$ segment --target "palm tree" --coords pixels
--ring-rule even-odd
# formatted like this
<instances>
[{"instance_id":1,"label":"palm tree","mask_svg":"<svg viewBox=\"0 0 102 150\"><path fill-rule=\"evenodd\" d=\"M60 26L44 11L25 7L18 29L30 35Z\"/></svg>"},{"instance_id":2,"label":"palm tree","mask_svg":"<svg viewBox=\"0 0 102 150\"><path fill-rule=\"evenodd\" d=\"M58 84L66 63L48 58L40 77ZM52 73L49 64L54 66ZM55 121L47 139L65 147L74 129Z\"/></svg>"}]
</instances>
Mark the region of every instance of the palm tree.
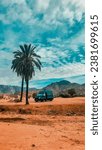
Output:
<instances>
[{"instance_id":1,"label":"palm tree","mask_svg":"<svg viewBox=\"0 0 102 150\"><path fill-rule=\"evenodd\" d=\"M42 67L40 60L39 60L41 57L35 53L35 48L37 47L35 47L30 44L29 45L25 44L24 45L20 45L20 50L14 52L14 60L12 62L12 67L11 67L13 70L14 71L18 74L17 75L22 77L22 86L21 90L22 88L21 92L22 94L23 88L23 84L25 79L26 87L26 104L29 104L28 99L28 95L29 81L33 76L34 74L35 76L35 67L40 70L41 70L41 65Z\"/></svg>"},{"instance_id":2,"label":"palm tree","mask_svg":"<svg viewBox=\"0 0 102 150\"><path fill-rule=\"evenodd\" d=\"M20 102L22 102L23 92L24 80L23 69L22 71L23 67L23 64L21 64L21 55L20 51L15 51L14 54L14 60L13 58L11 69L13 69L13 72L14 70L17 74L17 76L21 76L22 77L21 90ZM22 65L22 66L21 67L21 65ZM19 68L19 66L20 66L20 67Z\"/></svg>"}]
</instances>

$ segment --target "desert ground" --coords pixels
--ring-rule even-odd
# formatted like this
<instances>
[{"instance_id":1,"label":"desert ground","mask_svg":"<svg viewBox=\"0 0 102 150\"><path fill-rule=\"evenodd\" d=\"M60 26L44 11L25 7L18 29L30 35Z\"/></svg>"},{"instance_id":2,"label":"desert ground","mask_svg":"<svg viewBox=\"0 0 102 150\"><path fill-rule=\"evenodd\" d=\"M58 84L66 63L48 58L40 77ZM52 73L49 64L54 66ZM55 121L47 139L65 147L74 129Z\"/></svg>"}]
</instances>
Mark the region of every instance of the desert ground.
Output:
<instances>
[{"instance_id":1,"label":"desert ground","mask_svg":"<svg viewBox=\"0 0 102 150\"><path fill-rule=\"evenodd\" d=\"M85 112L85 98L83 97L69 98L56 98L51 102L41 102L37 103L31 98L29 99L30 105L25 105L24 100L20 103L21 102L14 102L12 97L10 98L9 96L5 96L5 98L1 98L0 101L0 150L84 150L85 146L85 116L84 118Z\"/></svg>"}]
</instances>

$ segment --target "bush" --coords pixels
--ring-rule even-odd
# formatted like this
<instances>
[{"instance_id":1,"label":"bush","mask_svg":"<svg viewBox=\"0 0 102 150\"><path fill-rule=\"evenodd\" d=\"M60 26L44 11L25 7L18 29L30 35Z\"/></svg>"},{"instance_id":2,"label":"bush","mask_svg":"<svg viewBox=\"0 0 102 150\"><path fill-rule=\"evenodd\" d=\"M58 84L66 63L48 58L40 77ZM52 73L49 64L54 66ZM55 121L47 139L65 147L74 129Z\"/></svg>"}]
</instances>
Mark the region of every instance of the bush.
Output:
<instances>
[{"instance_id":1,"label":"bush","mask_svg":"<svg viewBox=\"0 0 102 150\"><path fill-rule=\"evenodd\" d=\"M18 103L16 102L20 102L21 101L17 98L15 98L14 101L14 102Z\"/></svg>"},{"instance_id":2,"label":"bush","mask_svg":"<svg viewBox=\"0 0 102 150\"><path fill-rule=\"evenodd\" d=\"M34 99L36 95L36 93L33 93L32 96Z\"/></svg>"},{"instance_id":3,"label":"bush","mask_svg":"<svg viewBox=\"0 0 102 150\"><path fill-rule=\"evenodd\" d=\"M60 97L65 98L73 97L77 96L76 91L75 93L75 89L70 89L66 90L59 94Z\"/></svg>"},{"instance_id":4,"label":"bush","mask_svg":"<svg viewBox=\"0 0 102 150\"><path fill-rule=\"evenodd\" d=\"M28 109L28 110L21 108L18 110L19 115L20 114L32 114L31 110Z\"/></svg>"},{"instance_id":5,"label":"bush","mask_svg":"<svg viewBox=\"0 0 102 150\"><path fill-rule=\"evenodd\" d=\"M76 95L75 89L69 89L68 92L70 95L72 97Z\"/></svg>"},{"instance_id":6,"label":"bush","mask_svg":"<svg viewBox=\"0 0 102 150\"><path fill-rule=\"evenodd\" d=\"M3 99L3 95L0 95L0 99Z\"/></svg>"},{"instance_id":7,"label":"bush","mask_svg":"<svg viewBox=\"0 0 102 150\"><path fill-rule=\"evenodd\" d=\"M31 95L28 95L29 100L31 97Z\"/></svg>"},{"instance_id":8,"label":"bush","mask_svg":"<svg viewBox=\"0 0 102 150\"><path fill-rule=\"evenodd\" d=\"M69 98L71 96L68 94L63 94L65 93L61 94L60 93L60 97L65 98Z\"/></svg>"},{"instance_id":9,"label":"bush","mask_svg":"<svg viewBox=\"0 0 102 150\"><path fill-rule=\"evenodd\" d=\"M19 95L13 94L8 95L12 98L18 98L18 96Z\"/></svg>"}]
</instances>

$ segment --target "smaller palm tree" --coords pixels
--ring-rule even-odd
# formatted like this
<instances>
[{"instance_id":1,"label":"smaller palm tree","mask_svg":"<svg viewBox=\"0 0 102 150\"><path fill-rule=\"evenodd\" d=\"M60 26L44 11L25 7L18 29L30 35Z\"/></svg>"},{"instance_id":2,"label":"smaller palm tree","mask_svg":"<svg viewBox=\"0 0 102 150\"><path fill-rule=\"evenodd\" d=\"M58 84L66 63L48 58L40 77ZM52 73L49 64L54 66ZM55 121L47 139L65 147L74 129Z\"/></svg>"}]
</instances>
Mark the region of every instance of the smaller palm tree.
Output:
<instances>
[{"instance_id":1,"label":"smaller palm tree","mask_svg":"<svg viewBox=\"0 0 102 150\"><path fill-rule=\"evenodd\" d=\"M25 44L24 45L20 45L20 50L14 52L14 60L12 62L12 67L11 67L13 70L14 71L17 73L17 76L21 76L22 77L22 81L21 96L20 101L22 98L23 93L23 89L24 79L26 83L26 104L29 104L28 99L28 92L29 84L29 80L32 79L33 75L35 75L35 67L39 69L40 71L41 69L42 63L41 65L40 59L41 57L35 53L35 48L37 47L35 47L30 44L29 45Z\"/></svg>"},{"instance_id":2,"label":"smaller palm tree","mask_svg":"<svg viewBox=\"0 0 102 150\"><path fill-rule=\"evenodd\" d=\"M22 80L21 87L21 91L20 102L22 102L23 92L24 81L24 77L22 72L23 70L22 71L23 67L23 64L20 64L21 60L21 56L19 55L22 54L18 51L15 51L14 54L14 60L13 58L11 69L13 69L13 71L17 73L17 76L21 76ZM20 56L20 57L19 58L19 56ZM22 65L22 66L21 67L21 65ZM19 68L19 66L20 66L20 67Z\"/></svg>"}]
</instances>

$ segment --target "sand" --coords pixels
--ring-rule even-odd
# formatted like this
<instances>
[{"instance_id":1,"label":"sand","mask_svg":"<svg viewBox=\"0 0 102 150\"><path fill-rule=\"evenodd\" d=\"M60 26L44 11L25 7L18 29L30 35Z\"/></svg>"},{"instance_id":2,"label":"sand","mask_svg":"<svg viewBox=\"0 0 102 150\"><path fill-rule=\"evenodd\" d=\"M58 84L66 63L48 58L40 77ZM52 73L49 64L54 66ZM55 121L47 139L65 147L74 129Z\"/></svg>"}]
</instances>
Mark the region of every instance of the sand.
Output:
<instances>
[{"instance_id":1,"label":"sand","mask_svg":"<svg viewBox=\"0 0 102 150\"><path fill-rule=\"evenodd\" d=\"M56 98L51 102L35 103L32 98L28 101L30 101L30 105L29 106L25 106L24 102L20 103L15 103L6 98L6 100L2 99L0 101L0 150L84 150L85 148L85 125L84 118L85 120L84 114L85 108L84 110L85 101L83 97L79 97L75 98Z\"/></svg>"}]
</instances>

